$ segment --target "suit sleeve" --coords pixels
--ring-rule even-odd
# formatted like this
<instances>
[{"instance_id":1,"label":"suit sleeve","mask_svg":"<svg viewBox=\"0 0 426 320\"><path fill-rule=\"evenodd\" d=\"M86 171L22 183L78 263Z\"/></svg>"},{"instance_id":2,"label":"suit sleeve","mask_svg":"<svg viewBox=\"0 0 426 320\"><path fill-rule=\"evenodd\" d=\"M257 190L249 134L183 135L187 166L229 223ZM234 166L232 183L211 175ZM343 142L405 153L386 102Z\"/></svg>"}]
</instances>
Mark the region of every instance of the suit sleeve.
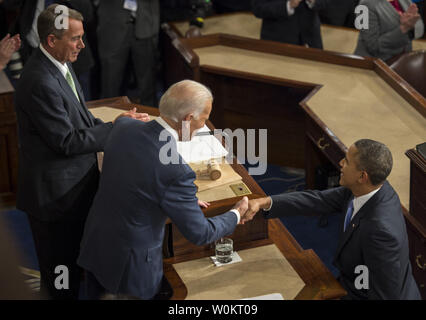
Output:
<instances>
[{"instance_id":1,"label":"suit sleeve","mask_svg":"<svg viewBox=\"0 0 426 320\"><path fill-rule=\"evenodd\" d=\"M343 208L341 207L347 202L345 201L350 195L345 188L341 187L321 191L313 190L298 192L294 192L271 196L273 203L271 210L265 214L265 218L273 218L289 216L304 215L324 214L328 213L341 212Z\"/></svg>"},{"instance_id":2,"label":"suit sleeve","mask_svg":"<svg viewBox=\"0 0 426 320\"><path fill-rule=\"evenodd\" d=\"M252 11L256 17L260 18L273 19L285 18L289 17L287 10L287 4L288 0L275 0L271 1L259 0L252 0Z\"/></svg>"},{"instance_id":3,"label":"suit sleeve","mask_svg":"<svg viewBox=\"0 0 426 320\"><path fill-rule=\"evenodd\" d=\"M330 10L338 10L337 8L333 8L333 0L316 0L312 9L316 11L329 9Z\"/></svg>"},{"instance_id":4,"label":"suit sleeve","mask_svg":"<svg viewBox=\"0 0 426 320\"><path fill-rule=\"evenodd\" d=\"M188 240L197 245L202 245L211 243L220 238L233 233L237 223L237 219L236 214L230 211L214 217L206 218L198 205L198 200L196 197L196 188L193 182L195 178L193 171L185 174L178 179L165 191L163 199L160 205L162 209Z\"/></svg>"},{"instance_id":5,"label":"suit sleeve","mask_svg":"<svg viewBox=\"0 0 426 320\"><path fill-rule=\"evenodd\" d=\"M378 225L371 222L365 231L361 239L363 240L362 246L364 259L369 273L369 282L368 299L378 300L379 299L388 299L397 300L401 291L402 285L402 280L400 277L401 266L399 260L400 250L400 245L395 237L388 231L384 228L380 228Z\"/></svg>"},{"instance_id":6,"label":"suit sleeve","mask_svg":"<svg viewBox=\"0 0 426 320\"><path fill-rule=\"evenodd\" d=\"M370 54L375 57L379 56L383 52L394 49L401 48L407 44L409 40L408 34L403 34L398 23L395 27L389 31L384 33L380 33L380 18L379 14L375 8L371 8L365 3L364 3L368 8L369 25L368 29L361 29L359 35L360 39L364 44Z\"/></svg>"},{"instance_id":7,"label":"suit sleeve","mask_svg":"<svg viewBox=\"0 0 426 320\"><path fill-rule=\"evenodd\" d=\"M31 103L24 107L24 111L28 116L32 123L36 128L42 139L56 152L67 156L102 151L109 133L112 128L112 123L102 123L90 128L76 128L70 120L64 106L63 97L53 88L42 82L34 85L31 92L32 97Z\"/></svg>"}]
</instances>

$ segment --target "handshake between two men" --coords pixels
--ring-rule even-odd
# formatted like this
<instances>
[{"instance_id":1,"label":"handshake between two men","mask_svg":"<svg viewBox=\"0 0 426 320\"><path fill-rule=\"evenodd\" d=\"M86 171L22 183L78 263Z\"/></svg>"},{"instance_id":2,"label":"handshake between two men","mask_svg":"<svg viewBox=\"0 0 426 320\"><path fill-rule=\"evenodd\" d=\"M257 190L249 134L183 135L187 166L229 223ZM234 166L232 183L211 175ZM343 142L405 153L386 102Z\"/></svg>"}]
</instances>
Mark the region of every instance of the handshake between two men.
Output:
<instances>
[{"instance_id":1,"label":"handshake between two men","mask_svg":"<svg viewBox=\"0 0 426 320\"><path fill-rule=\"evenodd\" d=\"M258 211L262 209L267 210L272 206L272 202L270 197L266 197L249 200L245 195L240 201L236 203L232 209L237 209L240 215L240 219L239 224L245 224L245 222L252 220Z\"/></svg>"}]
</instances>

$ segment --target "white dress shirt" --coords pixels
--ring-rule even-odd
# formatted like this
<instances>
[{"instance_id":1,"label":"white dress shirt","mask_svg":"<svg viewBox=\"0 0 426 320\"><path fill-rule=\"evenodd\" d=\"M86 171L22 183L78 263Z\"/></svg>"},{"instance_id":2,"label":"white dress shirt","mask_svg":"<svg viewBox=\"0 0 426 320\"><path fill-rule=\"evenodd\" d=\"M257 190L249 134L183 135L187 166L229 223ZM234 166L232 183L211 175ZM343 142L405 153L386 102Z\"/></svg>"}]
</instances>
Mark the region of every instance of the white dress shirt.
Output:
<instances>
[{"instance_id":1,"label":"white dress shirt","mask_svg":"<svg viewBox=\"0 0 426 320\"><path fill-rule=\"evenodd\" d=\"M376 193L380 190L381 186L380 187L367 194L358 197L354 197L353 202L353 206L354 208L351 219L352 220L365 203Z\"/></svg>"},{"instance_id":2,"label":"white dress shirt","mask_svg":"<svg viewBox=\"0 0 426 320\"><path fill-rule=\"evenodd\" d=\"M287 1L287 10L288 16L290 16L294 14L295 10L295 8L292 8L290 5L290 1ZM315 3L315 0L305 0L306 3L310 9L312 9Z\"/></svg>"},{"instance_id":3,"label":"white dress shirt","mask_svg":"<svg viewBox=\"0 0 426 320\"><path fill-rule=\"evenodd\" d=\"M66 63L64 64L61 63L48 53L41 43L39 46L39 47L43 54L56 66L64 77L66 80L66 75L69 70L67 65Z\"/></svg>"}]
</instances>

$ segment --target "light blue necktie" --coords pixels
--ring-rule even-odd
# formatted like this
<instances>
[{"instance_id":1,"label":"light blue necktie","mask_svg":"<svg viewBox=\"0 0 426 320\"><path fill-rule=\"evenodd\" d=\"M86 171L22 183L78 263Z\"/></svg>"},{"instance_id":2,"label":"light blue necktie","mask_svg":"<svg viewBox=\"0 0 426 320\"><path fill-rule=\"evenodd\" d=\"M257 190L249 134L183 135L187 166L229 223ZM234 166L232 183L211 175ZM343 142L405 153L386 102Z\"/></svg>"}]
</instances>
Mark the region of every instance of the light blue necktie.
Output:
<instances>
[{"instance_id":1,"label":"light blue necktie","mask_svg":"<svg viewBox=\"0 0 426 320\"><path fill-rule=\"evenodd\" d=\"M345 232L351 220L354 208L353 205L353 200L351 200L348 207L344 223L344 230Z\"/></svg>"}]
</instances>

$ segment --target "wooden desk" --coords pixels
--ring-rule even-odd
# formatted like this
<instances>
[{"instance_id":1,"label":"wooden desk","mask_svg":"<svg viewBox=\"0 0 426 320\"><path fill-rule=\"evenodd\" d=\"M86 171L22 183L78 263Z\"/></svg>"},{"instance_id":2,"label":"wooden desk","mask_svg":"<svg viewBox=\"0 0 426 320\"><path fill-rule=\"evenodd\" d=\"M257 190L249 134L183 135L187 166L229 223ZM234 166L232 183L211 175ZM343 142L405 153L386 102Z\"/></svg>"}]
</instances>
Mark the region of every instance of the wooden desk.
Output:
<instances>
[{"instance_id":1,"label":"wooden desk","mask_svg":"<svg viewBox=\"0 0 426 320\"><path fill-rule=\"evenodd\" d=\"M268 128L268 162L306 168L308 188L314 187L314 168L329 160L337 167L348 146L358 139L368 137L382 142L389 146L394 158L394 167L389 179L401 198L402 203L407 209L409 202L409 161L404 155L407 145L415 145L423 142L426 135L426 100L380 60L332 53L314 49L260 40L254 40L221 34L189 39L174 39L169 51L170 66L183 71L180 78L191 78L201 81L211 88L215 97L211 120L222 128ZM180 81L172 71L170 80Z\"/></svg>"},{"instance_id":2,"label":"wooden desk","mask_svg":"<svg viewBox=\"0 0 426 320\"><path fill-rule=\"evenodd\" d=\"M0 71L0 207L6 208L9 204L14 202L17 185L18 157L17 121L14 109L13 98L14 90L4 71Z\"/></svg>"},{"instance_id":3,"label":"wooden desk","mask_svg":"<svg viewBox=\"0 0 426 320\"><path fill-rule=\"evenodd\" d=\"M405 154L410 160L410 211L406 215L407 230L410 244L410 259L412 262L413 273L417 281L422 298L426 301L426 160L414 149L410 149Z\"/></svg>"},{"instance_id":4,"label":"wooden desk","mask_svg":"<svg viewBox=\"0 0 426 320\"><path fill-rule=\"evenodd\" d=\"M202 35L209 35L219 33L229 34L248 38L260 40L261 25L262 19L256 17L253 13L247 12L238 12L240 13L222 14L206 18L204 26L201 30ZM321 24L321 35L323 42L323 46L324 50L332 51L342 53L353 54L357 44L359 31L356 29L344 27ZM169 24L180 37L184 37L185 33L189 28L189 22L185 21L179 22L170 22ZM423 39L413 40L413 50L419 50L426 49L426 40Z\"/></svg>"},{"instance_id":5,"label":"wooden desk","mask_svg":"<svg viewBox=\"0 0 426 320\"><path fill-rule=\"evenodd\" d=\"M424 142L426 135L426 100L405 81L380 60L267 41L250 39L222 34L216 34L190 39L180 38L168 25L163 25L164 34L170 39L165 64L171 70L165 78L172 82L187 78L198 80L212 89L215 98L211 120L222 128L268 128L268 163L305 168L307 189L313 189L317 184L315 176L316 169L330 164L338 169L338 164L351 144L360 138L368 138L384 142L393 153L394 167L388 179L398 193L406 214L410 205L409 192L409 159L404 155L406 148ZM414 266L416 260L410 260Z\"/></svg>"},{"instance_id":6,"label":"wooden desk","mask_svg":"<svg viewBox=\"0 0 426 320\"><path fill-rule=\"evenodd\" d=\"M266 221L259 213L251 223L238 226L233 235L235 249L239 250L274 243L280 250L305 283L305 287L298 293L297 299L335 299L347 294L312 250L303 250L296 241L278 219ZM181 236L177 228L171 227L165 241L170 244L172 257L166 258L164 262L165 275L173 289L173 299L184 299L186 295L186 288L173 268L172 264L212 255L213 249L209 246L194 246ZM89 109L105 106L126 110L133 106L125 97L88 102ZM265 194L253 179L241 165L235 163L231 166L242 176L243 180L253 193L249 198L263 197ZM241 197L212 202L208 209L203 210L206 216L213 216L225 212L237 202ZM158 116L158 109L138 105L138 111ZM208 123L209 128L214 129L212 124Z\"/></svg>"}]
</instances>

